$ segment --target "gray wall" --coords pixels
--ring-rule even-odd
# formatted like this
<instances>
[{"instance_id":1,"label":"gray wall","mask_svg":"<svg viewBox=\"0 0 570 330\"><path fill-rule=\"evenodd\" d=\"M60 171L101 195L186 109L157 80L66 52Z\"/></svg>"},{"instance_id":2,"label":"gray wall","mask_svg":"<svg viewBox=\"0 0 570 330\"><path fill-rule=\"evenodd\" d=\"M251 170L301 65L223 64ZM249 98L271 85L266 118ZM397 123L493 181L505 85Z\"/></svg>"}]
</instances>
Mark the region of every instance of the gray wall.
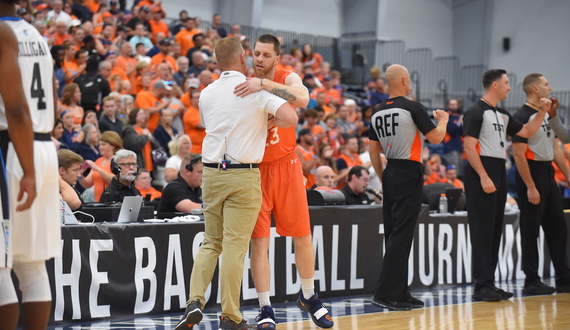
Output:
<instances>
[{"instance_id":1,"label":"gray wall","mask_svg":"<svg viewBox=\"0 0 570 330\"><path fill-rule=\"evenodd\" d=\"M166 0L164 4L170 17L176 17L180 9L187 9L191 16L201 16L203 20L210 21L213 14L217 12L221 14L224 22L318 35L336 37L346 33L375 31L380 40L404 40L406 49L427 47L431 49L434 57L445 56L458 56L461 66L483 64L490 68L503 68L517 75L519 83L527 73L538 72L545 74L555 90L570 90L570 67L564 59L570 58L570 0L349 0ZM511 41L511 50L505 53L502 48L503 37L509 37Z\"/></svg>"}]
</instances>

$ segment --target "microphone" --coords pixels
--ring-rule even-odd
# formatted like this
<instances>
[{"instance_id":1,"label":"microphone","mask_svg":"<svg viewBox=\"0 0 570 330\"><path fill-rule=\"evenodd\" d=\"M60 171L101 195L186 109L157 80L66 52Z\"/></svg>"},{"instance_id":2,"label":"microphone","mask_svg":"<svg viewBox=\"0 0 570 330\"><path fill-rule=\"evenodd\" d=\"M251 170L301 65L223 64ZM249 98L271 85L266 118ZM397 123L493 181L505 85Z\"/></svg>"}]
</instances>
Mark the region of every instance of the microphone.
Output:
<instances>
[{"instance_id":1,"label":"microphone","mask_svg":"<svg viewBox=\"0 0 570 330\"><path fill-rule=\"evenodd\" d=\"M365 187L365 191L370 193L372 194L381 201L383 200L382 195L381 195L375 190L371 188L367 187L366 189Z\"/></svg>"}]
</instances>

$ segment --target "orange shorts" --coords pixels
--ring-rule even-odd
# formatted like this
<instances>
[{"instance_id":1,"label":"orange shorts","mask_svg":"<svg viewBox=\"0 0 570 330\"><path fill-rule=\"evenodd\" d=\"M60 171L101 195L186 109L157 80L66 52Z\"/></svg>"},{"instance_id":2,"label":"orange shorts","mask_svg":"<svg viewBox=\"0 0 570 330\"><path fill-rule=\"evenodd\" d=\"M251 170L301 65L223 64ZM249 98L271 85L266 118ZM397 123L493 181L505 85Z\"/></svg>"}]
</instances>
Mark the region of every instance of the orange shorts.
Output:
<instances>
[{"instance_id":1,"label":"orange shorts","mask_svg":"<svg viewBox=\"0 0 570 330\"><path fill-rule=\"evenodd\" d=\"M271 213L273 210L277 233L282 236L301 237L306 236L311 234L310 222L307 199L301 164L296 153L292 153L278 160L267 163L260 163L259 168L261 177L262 199L262 204L260 212L258 216L257 222L252 234L252 238L270 237L271 217Z\"/></svg>"}]
</instances>

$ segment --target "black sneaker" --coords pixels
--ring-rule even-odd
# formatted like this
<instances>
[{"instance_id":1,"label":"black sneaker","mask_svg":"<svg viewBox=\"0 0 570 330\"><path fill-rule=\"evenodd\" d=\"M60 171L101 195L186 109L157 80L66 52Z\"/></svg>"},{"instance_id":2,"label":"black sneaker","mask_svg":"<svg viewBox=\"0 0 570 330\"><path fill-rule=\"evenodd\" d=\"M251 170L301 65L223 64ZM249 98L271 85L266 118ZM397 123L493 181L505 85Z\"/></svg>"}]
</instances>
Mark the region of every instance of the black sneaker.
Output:
<instances>
[{"instance_id":1,"label":"black sneaker","mask_svg":"<svg viewBox=\"0 0 570 330\"><path fill-rule=\"evenodd\" d=\"M480 301L484 301L495 302L503 300L503 296L494 290L489 286L486 285L474 291L472 295L473 300Z\"/></svg>"},{"instance_id":2,"label":"black sneaker","mask_svg":"<svg viewBox=\"0 0 570 330\"><path fill-rule=\"evenodd\" d=\"M413 307L411 304L403 301L382 300L374 298L372 301L373 305L378 307L396 311L408 311L412 309Z\"/></svg>"},{"instance_id":3,"label":"black sneaker","mask_svg":"<svg viewBox=\"0 0 570 330\"><path fill-rule=\"evenodd\" d=\"M246 330L253 329L253 330L257 329L257 328L253 326L249 326L245 320L242 320L239 324L231 320L229 317L225 316L220 316L220 321L218 330Z\"/></svg>"},{"instance_id":4,"label":"black sneaker","mask_svg":"<svg viewBox=\"0 0 570 330\"><path fill-rule=\"evenodd\" d=\"M308 313L311 317L314 323L318 326L322 328L330 328L334 326L334 322L328 311L325 306L318 298L318 294L316 293L309 299L305 299L301 290L297 300L297 306L302 310Z\"/></svg>"},{"instance_id":5,"label":"black sneaker","mask_svg":"<svg viewBox=\"0 0 570 330\"><path fill-rule=\"evenodd\" d=\"M501 289L496 287L494 284L490 283L489 285L491 289L500 294L503 300L506 300L512 298L514 295L514 293L505 291Z\"/></svg>"},{"instance_id":6,"label":"black sneaker","mask_svg":"<svg viewBox=\"0 0 570 330\"><path fill-rule=\"evenodd\" d=\"M538 279L523 288L523 292L524 294L533 295L543 295L550 294L554 293L555 289L554 287L546 285L541 281Z\"/></svg>"},{"instance_id":7,"label":"black sneaker","mask_svg":"<svg viewBox=\"0 0 570 330\"><path fill-rule=\"evenodd\" d=\"M190 302L187 306L185 312L182 317L178 324L173 328L176 330L183 330L192 329L193 326L197 324L202 320L203 316L201 309L200 299L198 299Z\"/></svg>"},{"instance_id":8,"label":"black sneaker","mask_svg":"<svg viewBox=\"0 0 570 330\"><path fill-rule=\"evenodd\" d=\"M410 304L412 308L422 308L425 306L424 302L412 296L408 297L410 298L406 298L405 297L404 302Z\"/></svg>"},{"instance_id":9,"label":"black sneaker","mask_svg":"<svg viewBox=\"0 0 570 330\"><path fill-rule=\"evenodd\" d=\"M276 329L276 324L275 315L273 310L271 306L263 306L260 311L260 313L256 318L257 325L257 329L274 330Z\"/></svg>"}]
</instances>

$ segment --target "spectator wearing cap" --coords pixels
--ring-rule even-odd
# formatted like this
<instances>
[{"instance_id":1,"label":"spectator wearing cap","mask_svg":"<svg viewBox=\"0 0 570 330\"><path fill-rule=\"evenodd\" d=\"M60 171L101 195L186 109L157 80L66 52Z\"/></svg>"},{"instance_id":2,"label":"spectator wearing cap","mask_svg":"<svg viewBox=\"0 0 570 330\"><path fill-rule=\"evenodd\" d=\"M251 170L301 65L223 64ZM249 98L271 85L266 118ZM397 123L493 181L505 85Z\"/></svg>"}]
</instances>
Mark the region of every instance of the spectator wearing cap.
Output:
<instances>
[{"instance_id":1,"label":"spectator wearing cap","mask_svg":"<svg viewBox=\"0 0 570 330\"><path fill-rule=\"evenodd\" d=\"M457 188L464 189L464 185L462 181L457 177L457 173L456 166L454 165L450 165L446 167L446 177L441 180L441 182L443 182L451 184L455 187Z\"/></svg>"},{"instance_id":2,"label":"spectator wearing cap","mask_svg":"<svg viewBox=\"0 0 570 330\"><path fill-rule=\"evenodd\" d=\"M151 9L147 6L141 6L139 11L137 15L129 20L125 25L130 29L129 33L130 37L134 35L135 28L137 24L143 24L145 32L147 37L151 37L151 30L152 32L151 26L149 22L149 16Z\"/></svg>"},{"instance_id":3,"label":"spectator wearing cap","mask_svg":"<svg viewBox=\"0 0 570 330\"><path fill-rule=\"evenodd\" d=\"M331 102L337 105L342 103L341 102L341 98L342 99L339 91L333 88L333 81L332 76L328 75L323 77L322 86L322 88L313 90L313 94L315 94L319 92L324 92L326 95L326 103L328 106Z\"/></svg>"},{"instance_id":4,"label":"spectator wearing cap","mask_svg":"<svg viewBox=\"0 0 570 330\"><path fill-rule=\"evenodd\" d=\"M319 164L318 161L318 157L315 153L313 147L315 140L312 133L310 129L304 128L299 131L298 136L296 148L296 152L298 156L302 166L303 174L305 178L305 186L307 190L315 184L315 178L314 173Z\"/></svg>"},{"instance_id":5,"label":"spectator wearing cap","mask_svg":"<svg viewBox=\"0 0 570 330\"><path fill-rule=\"evenodd\" d=\"M200 115L198 104L199 99L200 95L200 90L196 89L191 92L190 105L188 106L186 111L183 116L184 133L189 136L192 143L191 152L194 153L202 153L202 143L204 138L206 134L205 129L202 125Z\"/></svg>"},{"instance_id":6,"label":"spectator wearing cap","mask_svg":"<svg viewBox=\"0 0 570 330\"><path fill-rule=\"evenodd\" d=\"M113 16L114 17L118 19L122 19L124 15L124 11L120 8L117 0L111 0L109 3L109 11Z\"/></svg>"},{"instance_id":7,"label":"spectator wearing cap","mask_svg":"<svg viewBox=\"0 0 570 330\"><path fill-rule=\"evenodd\" d=\"M161 32L167 37L171 36L170 35L170 31L167 24L162 20L163 14L161 8L161 6L155 6L151 11L151 18L149 21L151 28L152 35L151 40L156 41L155 37L157 33Z\"/></svg>"},{"instance_id":8,"label":"spectator wearing cap","mask_svg":"<svg viewBox=\"0 0 570 330\"><path fill-rule=\"evenodd\" d=\"M181 45L181 52L183 55L187 55L188 50L195 46L193 39L194 35L201 33L195 26L195 22L193 18L188 17L182 20L182 24L184 25L184 29L181 29L175 36L175 41ZM191 63L191 58L189 58L189 59Z\"/></svg>"},{"instance_id":9,"label":"spectator wearing cap","mask_svg":"<svg viewBox=\"0 0 570 330\"><path fill-rule=\"evenodd\" d=\"M173 72L178 71L178 67L174 58L169 55L172 46L172 42L173 42L172 38L164 38L159 42L159 46L160 52L152 57L150 64L150 69L151 73L156 73L158 65L162 63L166 63L169 65Z\"/></svg>"},{"instance_id":10,"label":"spectator wearing cap","mask_svg":"<svg viewBox=\"0 0 570 330\"><path fill-rule=\"evenodd\" d=\"M171 89L172 87L167 85L161 80L154 82L150 91L142 91L137 94L135 101L135 107L144 110L148 118L147 128L153 133L157 126L160 118L159 112L164 109L168 109L170 102L166 101L167 102L162 101L163 98L167 89Z\"/></svg>"},{"instance_id":11,"label":"spectator wearing cap","mask_svg":"<svg viewBox=\"0 0 570 330\"><path fill-rule=\"evenodd\" d=\"M205 60L204 56L202 52L194 52L192 56L192 64L189 69L189 75L194 77L198 77L200 73L206 69Z\"/></svg>"},{"instance_id":12,"label":"spectator wearing cap","mask_svg":"<svg viewBox=\"0 0 570 330\"><path fill-rule=\"evenodd\" d=\"M48 5L44 3L41 3L36 6L35 5L34 21L46 21L47 19L48 11L49 13L50 9Z\"/></svg>"},{"instance_id":13,"label":"spectator wearing cap","mask_svg":"<svg viewBox=\"0 0 570 330\"><path fill-rule=\"evenodd\" d=\"M192 78L188 79L186 83L186 92L180 99L186 108L189 108L191 105L191 97L192 91L200 88L200 80L197 78Z\"/></svg>"},{"instance_id":14,"label":"spectator wearing cap","mask_svg":"<svg viewBox=\"0 0 570 330\"><path fill-rule=\"evenodd\" d=\"M46 19L58 22L63 21L66 25L68 28L71 24L71 19L70 15L63 11L63 1L61 0L54 0L51 4L52 10L48 12Z\"/></svg>"},{"instance_id":15,"label":"spectator wearing cap","mask_svg":"<svg viewBox=\"0 0 570 330\"><path fill-rule=\"evenodd\" d=\"M142 7L146 6L146 7L150 8L151 12L157 10L162 13L162 17L166 17L166 12L160 1L150 0L141 0L137 5L142 8Z\"/></svg>"},{"instance_id":16,"label":"spectator wearing cap","mask_svg":"<svg viewBox=\"0 0 570 330\"><path fill-rule=\"evenodd\" d=\"M144 55L154 46L151 40L146 36L145 31L144 24L142 23L137 23L134 28L134 34L129 41L135 50L139 46L137 45L142 43L144 46L144 53L141 55ZM143 53L137 51L138 55L139 54Z\"/></svg>"},{"instance_id":17,"label":"spectator wearing cap","mask_svg":"<svg viewBox=\"0 0 570 330\"><path fill-rule=\"evenodd\" d=\"M178 97L182 96L182 91L173 79L173 75L170 66L166 63L162 63L157 66L156 78L152 81L151 85L153 85L156 81L161 80L168 84L168 86L172 87L171 91L173 96Z\"/></svg>"},{"instance_id":18,"label":"spectator wearing cap","mask_svg":"<svg viewBox=\"0 0 570 330\"><path fill-rule=\"evenodd\" d=\"M199 34L195 34L192 38L194 45L193 47L189 49L186 53L184 53L189 60L190 61L190 65L193 65L193 54L196 52L201 52L207 56L208 57L212 56L212 53L207 49L202 47L204 46L205 35L201 33L197 33Z\"/></svg>"},{"instance_id":19,"label":"spectator wearing cap","mask_svg":"<svg viewBox=\"0 0 570 330\"><path fill-rule=\"evenodd\" d=\"M103 29L105 25L109 25L113 26L113 34L114 32L115 19L113 16L109 11L106 11L101 14L102 20L102 24L101 24L97 26L93 29L93 35L96 35L101 34Z\"/></svg>"},{"instance_id":20,"label":"spectator wearing cap","mask_svg":"<svg viewBox=\"0 0 570 330\"><path fill-rule=\"evenodd\" d=\"M30 12L25 8L18 8L16 12L16 15L20 17L25 21L31 24L32 24L32 16Z\"/></svg>"}]
</instances>

